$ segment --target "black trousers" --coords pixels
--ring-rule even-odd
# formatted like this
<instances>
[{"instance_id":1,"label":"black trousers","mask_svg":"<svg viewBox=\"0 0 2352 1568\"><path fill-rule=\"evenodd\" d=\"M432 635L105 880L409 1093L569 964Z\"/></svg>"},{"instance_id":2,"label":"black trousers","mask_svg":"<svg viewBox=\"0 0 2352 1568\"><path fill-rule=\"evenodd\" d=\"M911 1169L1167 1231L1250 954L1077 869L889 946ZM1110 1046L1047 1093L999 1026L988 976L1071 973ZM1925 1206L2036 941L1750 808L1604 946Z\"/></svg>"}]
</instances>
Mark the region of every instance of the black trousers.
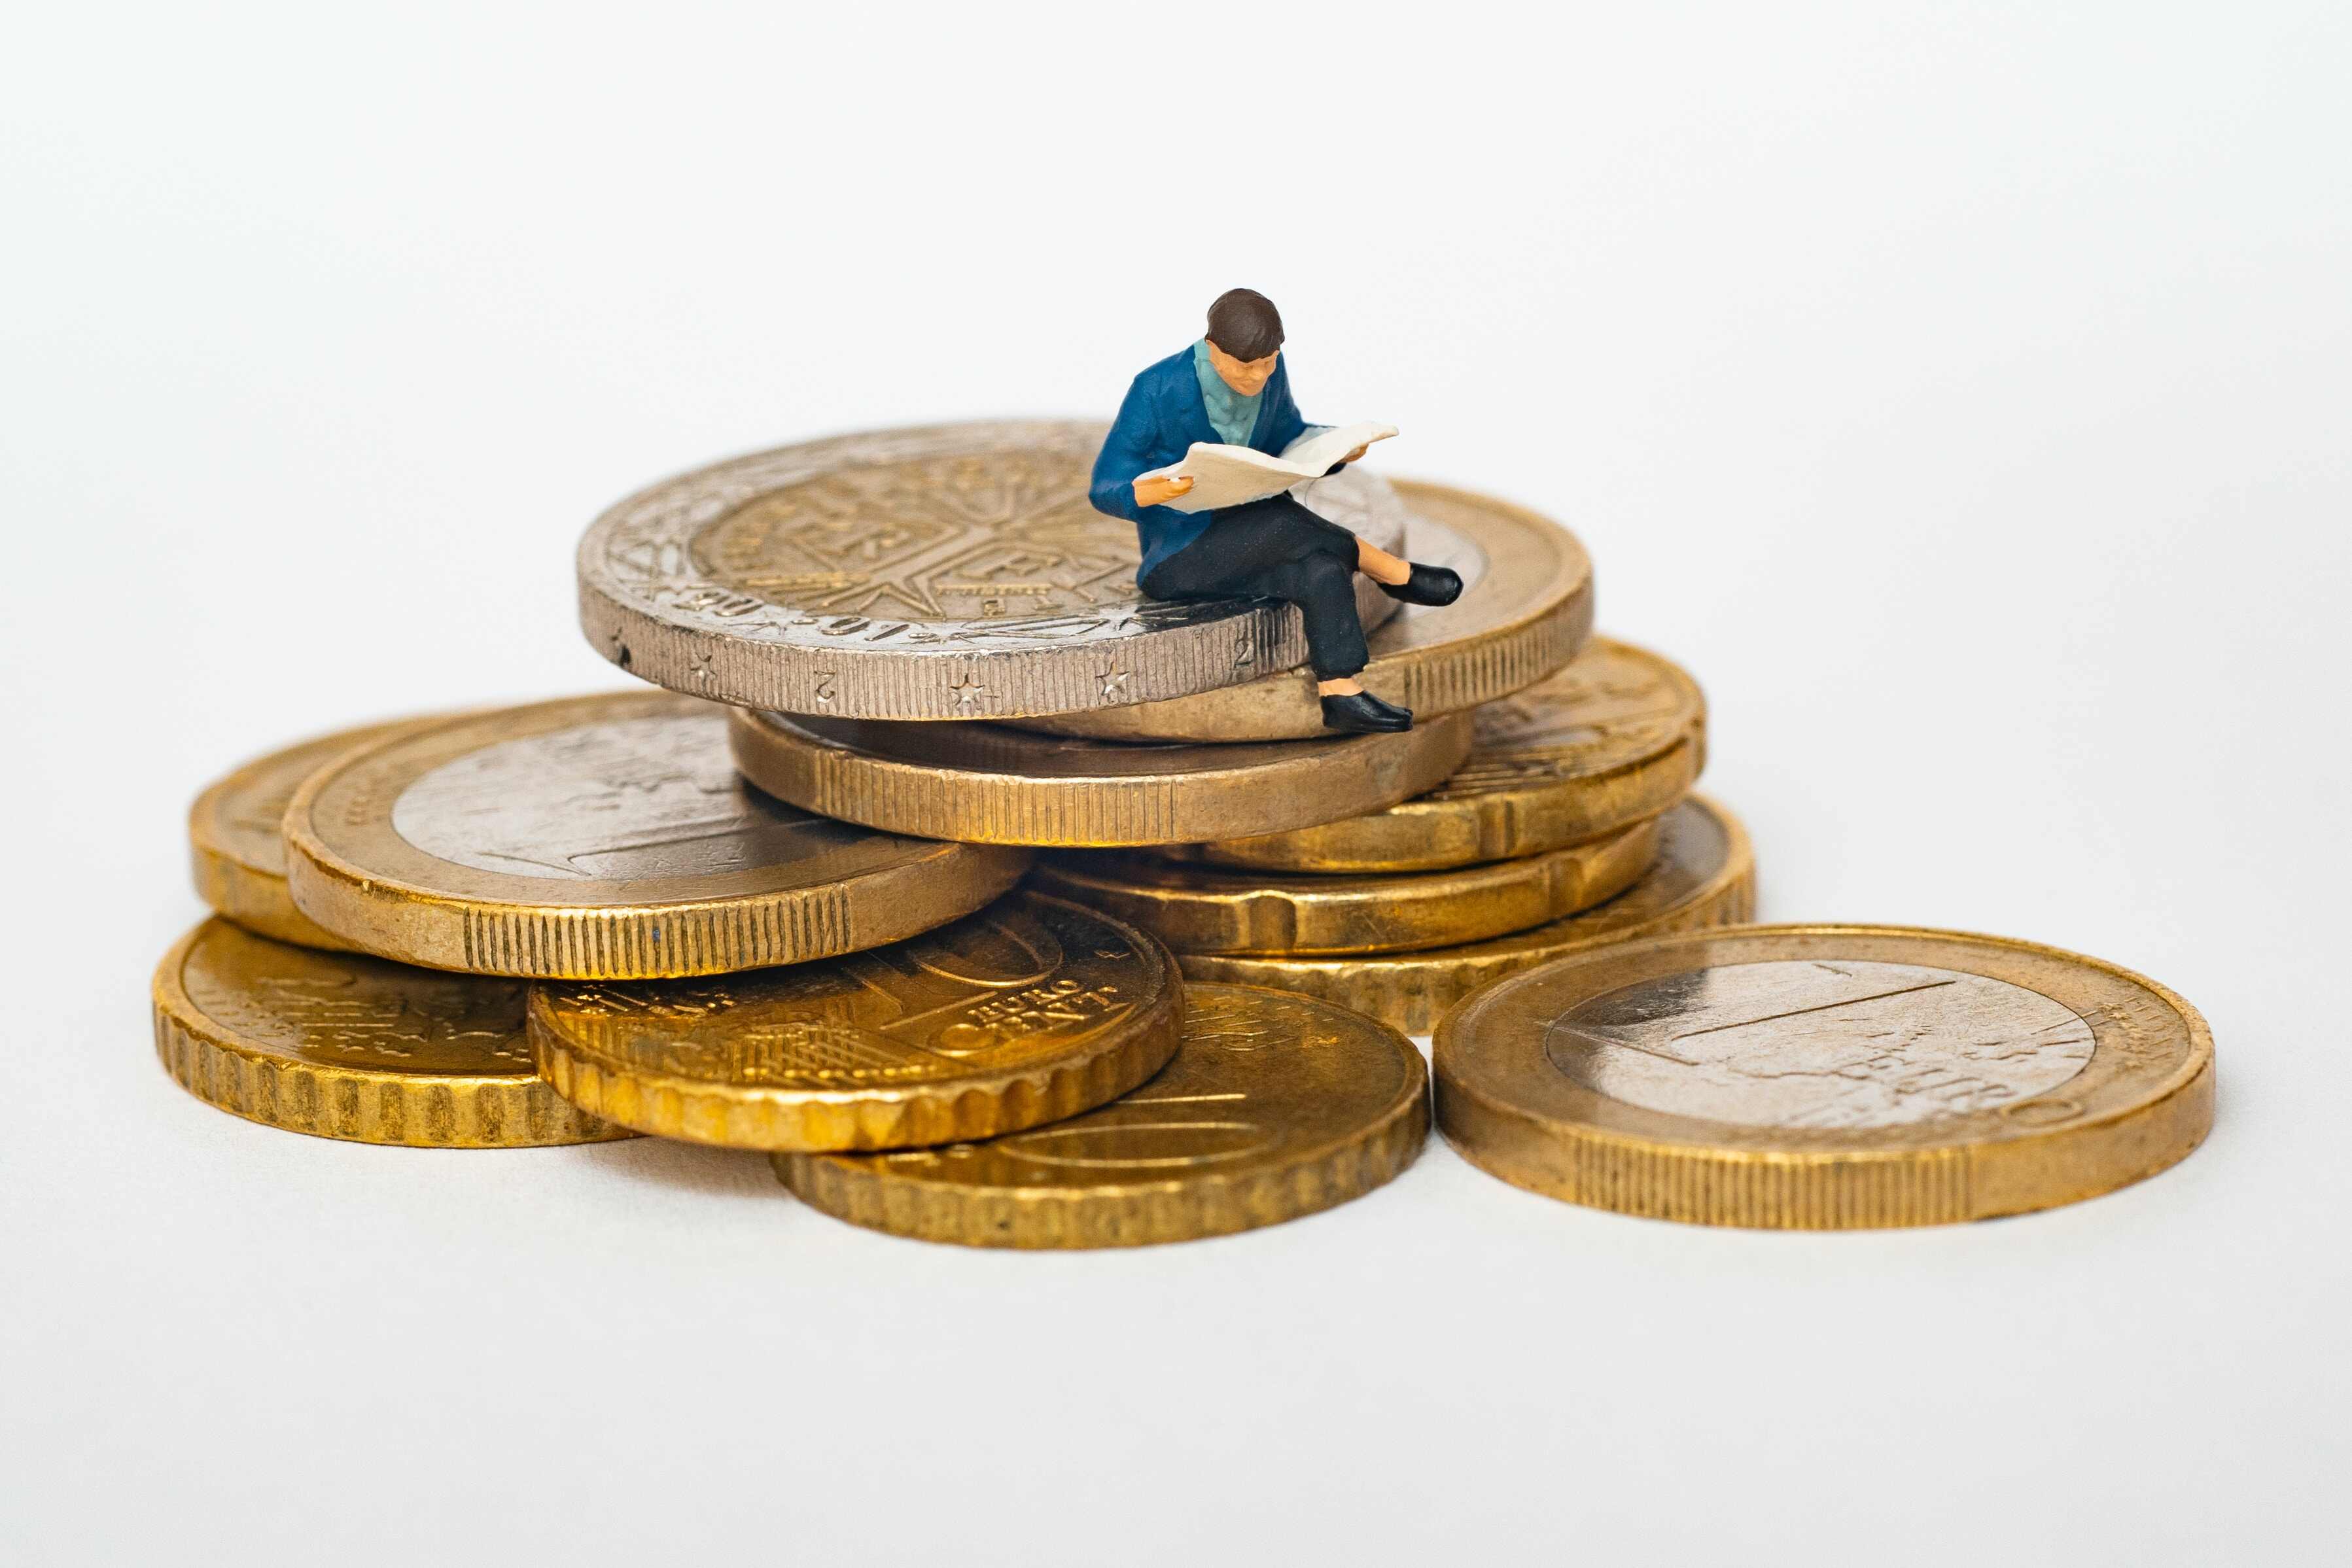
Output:
<instances>
[{"instance_id":1,"label":"black trousers","mask_svg":"<svg viewBox=\"0 0 2352 1568\"><path fill-rule=\"evenodd\" d=\"M1188 546L1159 563L1139 584L1147 596L1159 600L1251 596L1276 598L1297 605L1302 611L1310 664L1319 680L1354 675L1368 664L1369 654L1357 610L1353 580L1358 565L1358 541L1353 532L1320 517L1286 493L1214 511L1210 528Z\"/></svg>"}]
</instances>

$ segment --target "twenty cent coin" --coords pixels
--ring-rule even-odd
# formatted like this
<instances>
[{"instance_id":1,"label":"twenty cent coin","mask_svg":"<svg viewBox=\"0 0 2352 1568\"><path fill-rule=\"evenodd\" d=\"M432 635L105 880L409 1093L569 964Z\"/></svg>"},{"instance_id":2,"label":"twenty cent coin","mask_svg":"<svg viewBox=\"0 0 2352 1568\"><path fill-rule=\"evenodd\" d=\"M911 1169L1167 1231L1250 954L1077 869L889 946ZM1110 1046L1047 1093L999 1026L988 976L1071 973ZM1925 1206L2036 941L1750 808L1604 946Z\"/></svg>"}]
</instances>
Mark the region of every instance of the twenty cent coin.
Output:
<instances>
[{"instance_id":1,"label":"twenty cent coin","mask_svg":"<svg viewBox=\"0 0 2352 1568\"><path fill-rule=\"evenodd\" d=\"M1169 863L1143 855L1064 854L1048 858L1032 873L1033 884L1129 921L1181 954L1335 955L1388 952L1466 943L1543 925L1614 897L1643 874L1654 858L1659 832L1654 821L1633 824L1606 837L1532 856L1444 872L1379 875L1285 874Z\"/></svg>"},{"instance_id":2,"label":"twenty cent coin","mask_svg":"<svg viewBox=\"0 0 2352 1568\"><path fill-rule=\"evenodd\" d=\"M362 727L313 738L248 762L205 789L192 806L189 821L193 875L198 894L216 911L248 929L287 942L335 950L351 950L351 943L318 925L295 906L288 886L282 817L296 789L311 773L346 752L372 743L419 721L406 720Z\"/></svg>"},{"instance_id":3,"label":"twenty cent coin","mask_svg":"<svg viewBox=\"0 0 2352 1568\"><path fill-rule=\"evenodd\" d=\"M1328 957L1239 955L1186 955L1179 958L1188 979L1266 986L1344 1002L1410 1033L1426 1032L1454 1002L1496 979L1561 956L1608 944L1744 921L1752 916L1755 886L1753 860L1747 834L1727 810L1696 795L1661 818L1658 852L1646 872L1623 894L1588 911L1517 934L1469 944L1401 953Z\"/></svg>"},{"instance_id":4,"label":"twenty cent coin","mask_svg":"<svg viewBox=\"0 0 2352 1568\"><path fill-rule=\"evenodd\" d=\"M2213 1042L2197 1011L2162 986L2096 960L2006 938L1888 927L1787 926L1691 934L1570 957L1514 977L1466 1001L1440 1022L1434 1044L1440 1124L1466 1158L1507 1182L1572 1202L1687 1222L1769 1228L1844 1228L1941 1224L2042 1208L2101 1194L2167 1168L2198 1146L2213 1118Z\"/></svg>"},{"instance_id":5,"label":"twenty cent coin","mask_svg":"<svg viewBox=\"0 0 2352 1568\"><path fill-rule=\"evenodd\" d=\"M1178 858L1269 871L1353 873L1434 870L1536 854L1597 837L1662 812L1689 790L1704 764L1704 702L1697 685L1679 667L1654 653L1609 639L1596 639L1562 670L1534 686L1476 709L1473 748L1466 763L1436 789L1381 811L1290 832L1159 852Z\"/></svg>"},{"instance_id":6,"label":"twenty cent coin","mask_svg":"<svg viewBox=\"0 0 2352 1568\"><path fill-rule=\"evenodd\" d=\"M730 720L736 763L759 788L803 809L892 831L977 843L1108 847L1191 841L1301 826L1375 809L1431 788L1460 764L1471 743L1468 716L1442 718L1402 733L1260 745L1143 746L1045 736L992 725L942 726L809 718L735 709Z\"/></svg>"},{"instance_id":7,"label":"twenty cent coin","mask_svg":"<svg viewBox=\"0 0 2352 1568\"><path fill-rule=\"evenodd\" d=\"M789 712L898 719L998 717L1106 707L1195 693L1298 665L1307 656L1299 612L1272 600L1149 602L1133 581L1139 559L1134 525L1092 507L1087 480L1106 427L1095 423L1029 422L929 426L841 436L741 457L669 480L619 503L591 526L577 552L582 626L597 651L633 674L698 696ZM1359 466L1314 484L1310 501L1323 515L1391 551L1404 550L1405 507L1386 482ZM1396 607L1367 585L1359 599L1369 625Z\"/></svg>"},{"instance_id":8,"label":"twenty cent coin","mask_svg":"<svg viewBox=\"0 0 2352 1568\"><path fill-rule=\"evenodd\" d=\"M977 1246L1076 1249L1149 1244L1213 1236L1280 1222L1347 1202L1395 1177L1416 1157L1427 1136L1426 1071L1417 1050L1393 1030L1332 1004L1246 988L1191 987L1182 1041L1170 1064L1146 1084L1102 1109L1014 1136L913 1153L869 1155L775 1155L782 1182L812 1206L856 1224L904 1236Z\"/></svg>"},{"instance_id":9,"label":"twenty cent coin","mask_svg":"<svg viewBox=\"0 0 2352 1568\"><path fill-rule=\"evenodd\" d=\"M1398 486L1412 515L1411 547L1414 559L1452 567L1465 578L1465 591L1451 606L1407 608L1368 639L1372 660L1360 676L1367 689L1426 718L1474 707L1530 686L1567 664L1588 636L1592 620L1592 574L1589 559L1574 535L1546 517L1500 500L1427 484L1401 481ZM1105 738L1196 742L1300 738L1322 733L1317 684L1310 671L1298 670L1169 700L1023 722L1029 728Z\"/></svg>"},{"instance_id":10,"label":"twenty cent coin","mask_svg":"<svg viewBox=\"0 0 2352 1568\"><path fill-rule=\"evenodd\" d=\"M429 723L341 758L301 785L285 819L295 902L316 923L370 952L434 967L535 977L623 978L706 974L808 960L896 941L971 912L1002 893L1024 871L1028 857L1013 852L899 838L792 810L742 786L728 756L724 709L691 699L650 691L570 699Z\"/></svg>"},{"instance_id":11,"label":"twenty cent coin","mask_svg":"<svg viewBox=\"0 0 2352 1568\"><path fill-rule=\"evenodd\" d=\"M550 983L533 989L530 1023L541 1072L565 1098L591 1113L646 1132L707 1144L761 1150L843 1150L896 1148L997 1135L1083 1113L1132 1089L1164 1064L1176 1046L1183 994L1171 958L1150 939L1106 917L1055 900L1018 894L970 918L899 945L845 958L707 981L636 985Z\"/></svg>"},{"instance_id":12,"label":"twenty cent coin","mask_svg":"<svg viewBox=\"0 0 2352 1568\"><path fill-rule=\"evenodd\" d=\"M538 1078L525 1033L523 983L431 972L358 955L325 952L270 940L218 919L204 922L174 946L154 974L152 996L156 1047L171 1075L201 1100L253 1121L331 1139L424 1147L509 1147L572 1144L627 1136L627 1132L575 1111Z\"/></svg>"}]
</instances>

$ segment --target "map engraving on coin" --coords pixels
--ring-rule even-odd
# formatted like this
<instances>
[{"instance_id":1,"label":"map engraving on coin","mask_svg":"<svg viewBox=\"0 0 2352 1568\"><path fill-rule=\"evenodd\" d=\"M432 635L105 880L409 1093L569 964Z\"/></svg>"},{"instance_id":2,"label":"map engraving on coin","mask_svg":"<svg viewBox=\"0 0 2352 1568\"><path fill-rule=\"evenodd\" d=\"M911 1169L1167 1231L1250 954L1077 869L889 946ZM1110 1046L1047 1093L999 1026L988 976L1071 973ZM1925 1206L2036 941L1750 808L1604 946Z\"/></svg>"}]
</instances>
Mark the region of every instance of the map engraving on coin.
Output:
<instances>
[{"instance_id":1,"label":"map engraving on coin","mask_svg":"<svg viewBox=\"0 0 2352 1568\"><path fill-rule=\"evenodd\" d=\"M2210 1128L2214 1103L2211 1035L2192 1007L2152 981L2095 959L2007 938L1896 926L1731 926L1585 949L1519 972L1470 995L1438 1021L1433 1048L1439 1124L1467 1160L1510 1184L1575 1203L1697 1223L1791 1228L1858 1228L1954 1223L2072 1203L2141 1180L2187 1156Z\"/></svg>"},{"instance_id":2,"label":"map engraving on coin","mask_svg":"<svg viewBox=\"0 0 2352 1568\"><path fill-rule=\"evenodd\" d=\"M877 947L971 913L1007 889L1027 867L1024 853L887 834L796 810L744 785L729 759L726 710L717 705L645 688L474 714L406 728L382 744L342 756L306 779L288 807L289 890L304 915L357 948L425 967L535 978L639 978L725 973Z\"/></svg>"},{"instance_id":3,"label":"map engraving on coin","mask_svg":"<svg viewBox=\"0 0 2352 1568\"><path fill-rule=\"evenodd\" d=\"M258 936L224 920L211 920L189 933L159 967L153 988L156 1045L168 1071L194 1095L249 1120L337 1139L412 1146L518 1147L594 1141L628 1135L565 1104L537 1075L525 1028L525 987L519 981L437 973L355 954L326 952Z\"/></svg>"},{"instance_id":4,"label":"map engraving on coin","mask_svg":"<svg viewBox=\"0 0 2352 1568\"><path fill-rule=\"evenodd\" d=\"M743 784L717 714L708 723L684 725L658 716L595 724L495 744L436 767L403 789L393 808L394 830L415 848L454 863L528 877L587 881L697 876L737 872L848 844L869 836L854 827L793 810Z\"/></svg>"},{"instance_id":5,"label":"map engraving on coin","mask_svg":"<svg viewBox=\"0 0 2352 1568\"><path fill-rule=\"evenodd\" d=\"M1555 1019L1545 1031L1545 1053L1556 1069L1603 1095L1659 1111L1720 1121L1788 1128L1885 1127L1998 1107L2046 1092L2078 1073L2093 1054L2092 1027L2072 1010L2036 992L1995 978L1925 967L1859 961L1784 961L1708 967L1654 979L1584 1001Z\"/></svg>"},{"instance_id":6,"label":"map engraving on coin","mask_svg":"<svg viewBox=\"0 0 2352 1568\"><path fill-rule=\"evenodd\" d=\"M1198 692L1298 664L1306 655L1298 612L1272 601L1147 601L1133 582L1139 553L1132 523L1094 510L1086 491L1103 426L1081 422L1008 422L886 431L813 442L725 462L671 480L618 504L589 528L578 556L583 631L601 653L636 675L699 696L785 712L899 719L1000 717L1118 706ZM1310 486L1317 510L1385 549L1404 549L1404 505L1382 479L1356 467ZM1395 602L1367 588L1358 598L1368 626L1395 612Z\"/></svg>"},{"instance_id":7,"label":"map engraving on coin","mask_svg":"<svg viewBox=\"0 0 2352 1568\"><path fill-rule=\"evenodd\" d=\"M771 1149L895 1147L1013 1130L1087 1109L1135 1085L1173 1051L1181 995L1171 961L1156 945L1118 923L1054 899L1015 894L951 925L878 950L712 980L638 985L545 984L532 995L530 1021L542 1072L575 1104L640 1130L728 1146Z\"/></svg>"},{"instance_id":8,"label":"map engraving on coin","mask_svg":"<svg viewBox=\"0 0 2352 1568\"><path fill-rule=\"evenodd\" d=\"M873 1155L778 1155L777 1175L811 1205L856 1224L921 1239L982 1246L1075 1248L1149 1244L1220 1234L1286 1220L1350 1199L1395 1176L1417 1155L1427 1132L1427 1076L1418 1051L1399 1033L1332 1004L1257 989L1203 985L1188 988L1181 1042L1171 1062L1149 1082L1111 1103L1061 1122L993 1139Z\"/></svg>"}]
</instances>

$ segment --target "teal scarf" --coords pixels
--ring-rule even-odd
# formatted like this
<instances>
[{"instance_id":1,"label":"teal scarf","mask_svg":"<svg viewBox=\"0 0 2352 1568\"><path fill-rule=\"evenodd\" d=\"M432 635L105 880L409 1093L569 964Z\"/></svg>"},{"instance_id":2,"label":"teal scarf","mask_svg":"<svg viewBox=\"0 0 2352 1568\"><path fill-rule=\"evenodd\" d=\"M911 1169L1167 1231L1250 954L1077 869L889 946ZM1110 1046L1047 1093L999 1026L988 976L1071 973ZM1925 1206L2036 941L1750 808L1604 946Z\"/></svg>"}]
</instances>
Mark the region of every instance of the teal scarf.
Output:
<instances>
[{"instance_id":1,"label":"teal scarf","mask_svg":"<svg viewBox=\"0 0 2352 1568\"><path fill-rule=\"evenodd\" d=\"M1222 443L1246 446L1255 425L1261 394L1244 395L1234 391L1217 371L1210 357L1209 346L1205 338L1195 343L1192 354L1208 420Z\"/></svg>"}]
</instances>

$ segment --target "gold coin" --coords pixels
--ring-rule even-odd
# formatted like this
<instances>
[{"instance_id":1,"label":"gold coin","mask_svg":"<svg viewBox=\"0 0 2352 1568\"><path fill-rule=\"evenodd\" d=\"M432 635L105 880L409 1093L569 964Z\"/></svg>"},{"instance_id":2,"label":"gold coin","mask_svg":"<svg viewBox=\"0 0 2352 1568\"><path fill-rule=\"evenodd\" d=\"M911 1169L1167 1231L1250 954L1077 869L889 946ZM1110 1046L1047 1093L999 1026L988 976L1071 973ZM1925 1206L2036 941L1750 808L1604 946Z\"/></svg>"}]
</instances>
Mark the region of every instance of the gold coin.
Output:
<instances>
[{"instance_id":1,"label":"gold coin","mask_svg":"<svg viewBox=\"0 0 2352 1568\"><path fill-rule=\"evenodd\" d=\"M1129 921L1181 954L1337 955L1390 952L1474 942L1554 921L1617 895L1644 873L1654 856L1659 833L1654 821L1628 826L1607 837L1532 856L1450 871L1388 875L1293 875L1169 863L1143 855L1062 854L1047 858L1032 873L1032 884Z\"/></svg>"},{"instance_id":2,"label":"gold coin","mask_svg":"<svg viewBox=\"0 0 2352 1568\"><path fill-rule=\"evenodd\" d=\"M1072 1249L1154 1244L1224 1234L1293 1219L1352 1199L1397 1176L1421 1152L1428 1124L1426 1071L1418 1051L1392 1030L1332 1004L1245 987L1190 987L1182 1040L1171 1062L1146 1084L1101 1109L1017 1135L931 1150L874 1155L779 1155L772 1159L781 1180L811 1206L850 1222L893 1234L974 1246Z\"/></svg>"},{"instance_id":3,"label":"gold coin","mask_svg":"<svg viewBox=\"0 0 2352 1568\"><path fill-rule=\"evenodd\" d=\"M1447 716L1402 733L1294 742L1225 746L1132 745L1038 735L991 724L947 725L809 718L738 709L730 716L736 763L758 788L808 810L893 831L968 842L1076 847L1114 847L1189 841L1297 827L1375 809L1429 789L1453 771L1467 753L1471 734L1468 716Z\"/></svg>"},{"instance_id":4,"label":"gold coin","mask_svg":"<svg viewBox=\"0 0 2352 1568\"><path fill-rule=\"evenodd\" d=\"M538 977L625 978L718 973L817 958L898 940L979 908L1016 881L1029 858L1015 852L899 838L789 810L742 786L728 756L724 709L694 699L647 691L568 699L427 723L341 758L301 785L285 818L290 886L299 907L321 926L377 955L438 968Z\"/></svg>"},{"instance_id":5,"label":"gold coin","mask_svg":"<svg viewBox=\"0 0 2352 1568\"><path fill-rule=\"evenodd\" d=\"M1096 510L1087 496L1090 470L1108 427L1100 423L1027 420L907 428L841 435L733 459L659 484L611 507L588 531L577 554L582 627L597 651L631 674L691 695L757 708L883 719L978 719L1099 707L1191 694L1297 665L1307 654L1297 608L1263 597L1150 602L1137 587L1138 538L1133 523ZM1392 553L1405 549L1406 506L1383 478L1360 465L1301 487L1319 515ZM1358 614L1369 629L1399 607L1367 580L1358 582Z\"/></svg>"},{"instance_id":6,"label":"gold coin","mask_svg":"<svg viewBox=\"0 0 2352 1568\"><path fill-rule=\"evenodd\" d=\"M1475 709L1474 747L1465 765L1434 790L1380 811L1285 833L1163 850L1165 856L1259 870L1328 873L1361 873L1436 870L1540 853L1598 837L1660 813L1688 792L1704 764L1704 700L1695 682L1670 661L1623 643L1597 638L1561 671L1533 686Z\"/></svg>"},{"instance_id":7,"label":"gold coin","mask_svg":"<svg viewBox=\"0 0 2352 1568\"><path fill-rule=\"evenodd\" d=\"M432 972L354 954L326 952L260 937L222 919L210 919L182 937L158 967L152 989L157 1052L172 1076L198 1098L235 1114L280 1128L341 1140L421 1147L521 1147L593 1142L632 1134L573 1109L536 1076L525 1028L523 983Z\"/></svg>"},{"instance_id":8,"label":"gold coin","mask_svg":"<svg viewBox=\"0 0 2352 1568\"><path fill-rule=\"evenodd\" d=\"M1591 632L1593 596L1591 563L1577 538L1549 517L1491 497L1423 483L1396 483L1412 514L1410 545L1415 559L1454 568L1465 580L1462 596L1446 607L1409 606L1368 638L1371 661L1359 676L1367 689L1425 719L1477 706L1530 686L1567 664ZM1323 731L1312 672L1295 670L1186 696L1021 720L1023 728L1111 739L1196 742L1263 741L1315 737Z\"/></svg>"},{"instance_id":9,"label":"gold coin","mask_svg":"<svg viewBox=\"0 0 2352 1568\"><path fill-rule=\"evenodd\" d=\"M250 761L207 787L194 802L189 818L193 876L198 894L218 913L261 935L306 946L341 951L352 950L351 943L314 924L295 906L288 887L286 854L280 821L299 784L320 768L341 755L421 721L404 720L362 727L319 737Z\"/></svg>"},{"instance_id":10,"label":"gold coin","mask_svg":"<svg viewBox=\"0 0 2352 1568\"><path fill-rule=\"evenodd\" d=\"M1184 1002L1171 958L1148 937L1091 911L1024 893L940 930L866 954L718 979L635 985L551 983L533 988L529 1018L541 1072L564 1097L594 1115L663 1136L736 1148L806 1151L898 1148L996 1135L1077 1114L1118 1097L1159 1071L1175 1049Z\"/></svg>"},{"instance_id":11,"label":"gold coin","mask_svg":"<svg viewBox=\"0 0 2352 1568\"><path fill-rule=\"evenodd\" d=\"M1870 926L1769 926L1682 935L1566 958L1513 977L1459 1005L1437 1027L1434 1052L1439 1123L1465 1157L1507 1182L1575 1203L1693 1223L1811 1229L1929 1226L2040 1209L2102 1194L2168 1168L2199 1145L2213 1119L2213 1042L2201 1017L2171 991L2109 964L2029 943L1958 933Z\"/></svg>"},{"instance_id":12,"label":"gold coin","mask_svg":"<svg viewBox=\"0 0 2352 1568\"><path fill-rule=\"evenodd\" d=\"M1746 832L1727 811L1703 797L1694 796L1662 817L1658 852L1649 869L1622 894L1583 913L1509 936L1453 946L1343 957L1189 954L1179 958L1188 980L1265 986L1339 1001L1412 1034L1425 1033L1454 1002L1500 977L1567 954L1611 943L1745 921L1752 916L1755 883L1752 856Z\"/></svg>"}]
</instances>

